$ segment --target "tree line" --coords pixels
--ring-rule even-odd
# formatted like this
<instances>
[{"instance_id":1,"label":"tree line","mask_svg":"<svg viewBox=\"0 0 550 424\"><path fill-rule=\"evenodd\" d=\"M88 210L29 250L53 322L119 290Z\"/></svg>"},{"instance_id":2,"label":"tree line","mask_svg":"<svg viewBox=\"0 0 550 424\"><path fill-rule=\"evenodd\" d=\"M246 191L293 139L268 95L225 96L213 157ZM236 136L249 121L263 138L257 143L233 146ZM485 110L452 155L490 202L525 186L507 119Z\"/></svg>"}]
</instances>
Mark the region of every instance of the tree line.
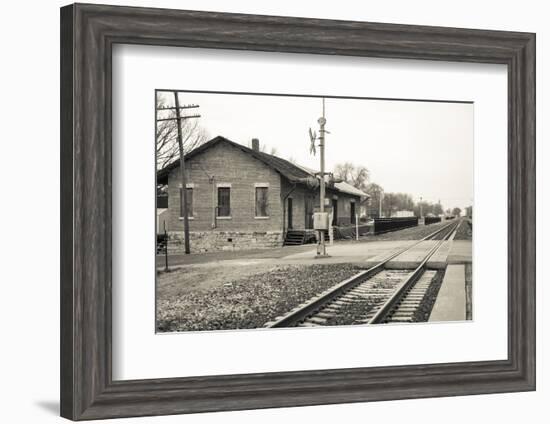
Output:
<instances>
[{"instance_id":1,"label":"tree line","mask_svg":"<svg viewBox=\"0 0 550 424\"><path fill-rule=\"evenodd\" d=\"M348 183L364 192L370 196L367 206L367 215L374 217L382 216L387 217L394 216L397 211L411 211L417 216L424 216L429 214L440 215L445 213L457 216L461 214L461 210L458 206L451 209L444 210L443 205L439 201L435 203L424 200L415 201L413 197L409 193L393 192L386 192L381 185L370 181L370 172L366 167L348 162L337 164L334 169L334 178Z\"/></svg>"}]
</instances>

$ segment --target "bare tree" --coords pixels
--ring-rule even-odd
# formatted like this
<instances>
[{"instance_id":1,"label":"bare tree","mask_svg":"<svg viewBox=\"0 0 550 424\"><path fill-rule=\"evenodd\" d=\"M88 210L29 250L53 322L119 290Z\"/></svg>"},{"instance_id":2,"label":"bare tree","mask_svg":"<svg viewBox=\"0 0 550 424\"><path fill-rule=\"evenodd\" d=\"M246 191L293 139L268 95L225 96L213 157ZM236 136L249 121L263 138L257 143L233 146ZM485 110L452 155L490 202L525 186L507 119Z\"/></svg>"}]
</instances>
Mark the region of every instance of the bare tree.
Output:
<instances>
[{"instance_id":1,"label":"bare tree","mask_svg":"<svg viewBox=\"0 0 550 424\"><path fill-rule=\"evenodd\" d=\"M344 162L346 163L336 165L334 171L334 176L336 179L340 179L347 182L357 188L361 190L366 191L368 184L370 176L370 172L366 167L362 166L357 166L349 162Z\"/></svg>"},{"instance_id":2,"label":"bare tree","mask_svg":"<svg viewBox=\"0 0 550 424\"><path fill-rule=\"evenodd\" d=\"M177 121L169 118L175 118L175 110L171 109L157 111L157 119L170 119L168 120L157 121L156 130L156 158L157 170L162 169L179 158L179 154L177 138ZM208 133L200 125L197 119L182 120L182 138L185 154L204 143L208 140ZM156 106L157 110L173 106L169 103L159 94L157 95Z\"/></svg>"},{"instance_id":3,"label":"bare tree","mask_svg":"<svg viewBox=\"0 0 550 424\"><path fill-rule=\"evenodd\" d=\"M385 193L382 201L383 209L387 217L391 217L393 212L402 211L413 211L415 205L413 199L411 195L407 193Z\"/></svg>"},{"instance_id":4,"label":"bare tree","mask_svg":"<svg viewBox=\"0 0 550 424\"><path fill-rule=\"evenodd\" d=\"M347 182L351 182L353 172L355 168L353 164L349 162L346 162L341 164L337 164L334 169L334 174L335 178L343 180Z\"/></svg>"},{"instance_id":5,"label":"bare tree","mask_svg":"<svg viewBox=\"0 0 550 424\"><path fill-rule=\"evenodd\" d=\"M379 184L373 182L368 184L367 184L365 188L365 192L370 196L369 201L367 208L367 215L371 217L380 217L381 209L381 204L383 196L384 190Z\"/></svg>"},{"instance_id":6,"label":"bare tree","mask_svg":"<svg viewBox=\"0 0 550 424\"><path fill-rule=\"evenodd\" d=\"M424 200L425 201L420 201L414 204L413 210L416 216L421 216L420 212L422 209L422 215L440 215L444 213L443 207L440 202L434 203Z\"/></svg>"}]
</instances>

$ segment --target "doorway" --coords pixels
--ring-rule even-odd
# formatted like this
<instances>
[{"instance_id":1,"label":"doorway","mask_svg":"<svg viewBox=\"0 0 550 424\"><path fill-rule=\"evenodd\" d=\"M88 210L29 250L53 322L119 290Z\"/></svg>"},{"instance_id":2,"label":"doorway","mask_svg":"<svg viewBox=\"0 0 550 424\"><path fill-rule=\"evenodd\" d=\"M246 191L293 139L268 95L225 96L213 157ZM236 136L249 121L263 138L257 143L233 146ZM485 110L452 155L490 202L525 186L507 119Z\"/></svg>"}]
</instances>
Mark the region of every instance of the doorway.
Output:
<instances>
[{"instance_id":1,"label":"doorway","mask_svg":"<svg viewBox=\"0 0 550 424\"><path fill-rule=\"evenodd\" d=\"M293 227L293 200L292 198L288 198L287 203L287 208L288 224L287 228L290 229L294 228Z\"/></svg>"},{"instance_id":2,"label":"doorway","mask_svg":"<svg viewBox=\"0 0 550 424\"><path fill-rule=\"evenodd\" d=\"M336 199L332 199L333 218L332 223L333 226L337 226L338 220L338 207L337 209L338 204L338 200Z\"/></svg>"},{"instance_id":3,"label":"doorway","mask_svg":"<svg viewBox=\"0 0 550 424\"><path fill-rule=\"evenodd\" d=\"M306 197L305 198L305 228L308 229L313 229L313 214L314 210L313 205L313 198L312 198L308 196Z\"/></svg>"}]
</instances>

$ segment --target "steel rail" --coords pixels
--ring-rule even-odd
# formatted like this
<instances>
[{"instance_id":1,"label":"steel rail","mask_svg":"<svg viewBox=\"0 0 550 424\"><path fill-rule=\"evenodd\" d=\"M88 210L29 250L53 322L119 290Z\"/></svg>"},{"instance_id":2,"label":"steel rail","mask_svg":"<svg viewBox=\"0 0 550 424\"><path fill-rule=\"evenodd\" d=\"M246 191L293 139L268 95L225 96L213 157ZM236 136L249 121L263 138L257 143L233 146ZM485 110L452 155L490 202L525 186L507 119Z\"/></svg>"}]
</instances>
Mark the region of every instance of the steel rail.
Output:
<instances>
[{"instance_id":1,"label":"steel rail","mask_svg":"<svg viewBox=\"0 0 550 424\"><path fill-rule=\"evenodd\" d=\"M373 317L369 320L367 324L375 324L384 323L390 316L392 312L403 297L416 283L424 271L425 266L431 257L452 234L456 229L460 223L452 222L453 228L429 251L424 259L408 278L403 282L385 303L381 306Z\"/></svg>"},{"instance_id":2,"label":"steel rail","mask_svg":"<svg viewBox=\"0 0 550 424\"><path fill-rule=\"evenodd\" d=\"M267 323L264 328L276 328L291 327L312 315L322 307L323 305L344 293L352 289L359 284L380 272L389 261L418 245L420 243L436 236L456 224L454 222L437 230L413 244L391 255L369 269L362 271L348 279L343 281L323 292L319 295L309 300L308 302L297 307L281 317Z\"/></svg>"}]
</instances>

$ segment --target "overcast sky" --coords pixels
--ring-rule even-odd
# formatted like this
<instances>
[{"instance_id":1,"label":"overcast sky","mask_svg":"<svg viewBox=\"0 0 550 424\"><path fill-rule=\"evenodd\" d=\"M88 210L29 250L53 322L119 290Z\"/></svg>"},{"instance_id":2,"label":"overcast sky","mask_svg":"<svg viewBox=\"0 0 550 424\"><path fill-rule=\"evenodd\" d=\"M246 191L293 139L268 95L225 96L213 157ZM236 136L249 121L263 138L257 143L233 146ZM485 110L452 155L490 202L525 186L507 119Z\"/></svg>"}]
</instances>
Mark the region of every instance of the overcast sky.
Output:
<instances>
[{"instance_id":1,"label":"overcast sky","mask_svg":"<svg viewBox=\"0 0 550 424\"><path fill-rule=\"evenodd\" d=\"M370 171L371 181L380 184L386 192L403 192L411 194L416 202L420 198L433 202L440 200L445 208L464 207L473 204L473 104L385 100L326 98L327 136L326 143L326 166L331 172L337 163L349 162L367 167ZM322 99L316 98L258 95L195 93L180 93L180 104L199 104L200 125L213 137L220 135L247 146L252 138L258 138L267 149L276 148L278 156L295 161L310 168L319 169L319 155L314 156L309 153L310 142L308 132L309 127L318 132L318 120L322 112ZM173 95L163 93L167 101L173 103Z\"/></svg>"}]
</instances>

